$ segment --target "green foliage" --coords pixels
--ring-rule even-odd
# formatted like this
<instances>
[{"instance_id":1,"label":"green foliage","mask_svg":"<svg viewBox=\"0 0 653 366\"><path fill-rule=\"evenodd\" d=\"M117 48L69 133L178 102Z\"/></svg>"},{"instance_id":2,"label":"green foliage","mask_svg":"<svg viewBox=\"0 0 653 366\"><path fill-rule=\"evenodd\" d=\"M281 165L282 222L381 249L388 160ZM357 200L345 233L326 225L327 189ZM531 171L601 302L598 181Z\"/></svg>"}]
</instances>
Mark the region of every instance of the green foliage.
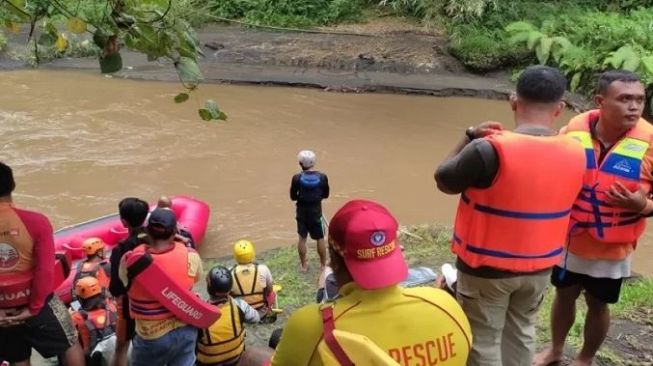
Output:
<instances>
[{"instance_id":1,"label":"green foliage","mask_svg":"<svg viewBox=\"0 0 653 366\"><path fill-rule=\"evenodd\" d=\"M444 13L455 21L462 21L475 18L481 18L487 11L491 11L496 9L498 5L498 0L448 0L441 3L442 9Z\"/></svg>"},{"instance_id":2,"label":"green foliage","mask_svg":"<svg viewBox=\"0 0 653 366\"><path fill-rule=\"evenodd\" d=\"M346 21L353 21L362 19L363 3L359 0L209 0L209 4L212 14L218 17L232 19L244 19L248 23L292 27L306 27Z\"/></svg>"},{"instance_id":3,"label":"green foliage","mask_svg":"<svg viewBox=\"0 0 653 366\"><path fill-rule=\"evenodd\" d=\"M202 54L198 40L192 25L198 25L207 20L209 15L201 0L0 0L0 20L13 28L14 23L28 23L30 28L29 48L33 50L33 59L35 64L49 61L53 58L69 55L98 55L101 72L112 73L122 70L121 44L132 50L143 53L152 61L164 58L173 62L184 87L189 91L196 89L202 77L196 58ZM89 42L71 42L72 39L84 33L90 34L96 47L91 46ZM210 119L226 119L225 113L212 111L209 115ZM36 40L31 39L33 35L39 35Z\"/></svg>"},{"instance_id":4,"label":"green foliage","mask_svg":"<svg viewBox=\"0 0 653 366\"><path fill-rule=\"evenodd\" d=\"M431 18L439 16L445 16L450 20L457 22L463 22L481 18L485 14L497 8L500 2L499 0L381 0L377 5L388 8L398 14L414 16L420 18Z\"/></svg>"},{"instance_id":5,"label":"green foliage","mask_svg":"<svg viewBox=\"0 0 653 366\"><path fill-rule=\"evenodd\" d=\"M464 27L460 35L455 35L452 39L449 49L452 55L458 59L469 69L475 72L486 72L522 63L526 61L530 58L530 52L524 47L516 47L512 46L506 42L501 42L502 33L497 32L492 32L473 27Z\"/></svg>"},{"instance_id":6,"label":"green foliage","mask_svg":"<svg viewBox=\"0 0 653 366\"><path fill-rule=\"evenodd\" d=\"M647 85L653 81L653 37L650 33L650 20L653 16L653 9L641 9L630 11L627 16L618 12L594 10L580 13L561 15L547 19L538 25L526 22L516 22L507 26L506 30L510 36L508 42L514 45L524 45L536 54L539 64L550 64L558 67L566 73L570 80L570 90L588 93L592 92L595 76L606 69L624 69L639 73Z\"/></svg>"},{"instance_id":7,"label":"green foliage","mask_svg":"<svg viewBox=\"0 0 653 366\"><path fill-rule=\"evenodd\" d=\"M4 51L7 43L7 40L3 32L1 30L0 33L0 52Z\"/></svg>"}]
</instances>

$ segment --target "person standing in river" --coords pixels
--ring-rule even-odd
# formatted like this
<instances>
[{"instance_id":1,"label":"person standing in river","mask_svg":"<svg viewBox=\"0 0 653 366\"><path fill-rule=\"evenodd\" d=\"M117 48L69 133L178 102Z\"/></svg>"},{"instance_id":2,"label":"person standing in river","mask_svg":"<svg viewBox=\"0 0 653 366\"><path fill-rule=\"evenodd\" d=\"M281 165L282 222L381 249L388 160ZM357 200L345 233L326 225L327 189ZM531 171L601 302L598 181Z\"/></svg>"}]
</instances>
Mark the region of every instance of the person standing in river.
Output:
<instances>
[{"instance_id":1,"label":"person standing in river","mask_svg":"<svg viewBox=\"0 0 653 366\"><path fill-rule=\"evenodd\" d=\"M634 249L646 226L645 217L653 215L653 202L650 198L653 181L653 127L641 118L646 100L645 88L638 75L627 71L607 71L600 76L595 101L598 109L574 117L562 131L579 140L584 148L588 157L583 189L577 199L572 211L570 233L563 259L554 269L551 280L556 289L551 316L552 346L536 356L533 365L544 366L561 361L566 337L575 320L577 299L583 292L588 309L585 320L583 346L571 365L578 366L591 365L595 356L606 337L610 326L609 304L618 302L623 280L631 275L631 263Z\"/></svg>"},{"instance_id":2,"label":"person standing in river","mask_svg":"<svg viewBox=\"0 0 653 366\"><path fill-rule=\"evenodd\" d=\"M577 141L554 130L554 122L564 108L562 100L567 82L559 70L545 66L534 66L526 69L519 77L515 93L509 98L517 129L506 132L498 122L486 122L468 129L460 142L434 173L438 188L446 194L461 194L455 222L452 249L457 256L458 279L456 295L471 323L474 340L467 366L522 366L531 364L535 340L535 322L553 266L559 263L567 232L572 204L581 188L585 166L585 152Z\"/></svg>"},{"instance_id":3,"label":"person standing in river","mask_svg":"<svg viewBox=\"0 0 653 366\"><path fill-rule=\"evenodd\" d=\"M302 172L294 175L291 182L290 191L290 197L292 201L296 201L296 211L297 231L299 236L298 245L298 250L300 261L300 272L307 272L308 266L306 257L307 253L306 241L309 234L312 240L316 240L321 267L326 266L326 248L324 238L324 232L322 224L322 209L321 202L329 197L329 185L327 175L314 169L315 165L316 157L315 153L309 150L301 150L297 156Z\"/></svg>"},{"instance_id":4,"label":"person standing in river","mask_svg":"<svg viewBox=\"0 0 653 366\"><path fill-rule=\"evenodd\" d=\"M16 186L12 169L0 161L0 361L5 360L14 365L29 365L33 347L45 358L59 356L64 365L84 366L84 353L77 339L77 335L70 315L64 304L53 292L55 253L53 231L50 221L42 214L17 208L13 205L12 194Z\"/></svg>"}]
</instances>

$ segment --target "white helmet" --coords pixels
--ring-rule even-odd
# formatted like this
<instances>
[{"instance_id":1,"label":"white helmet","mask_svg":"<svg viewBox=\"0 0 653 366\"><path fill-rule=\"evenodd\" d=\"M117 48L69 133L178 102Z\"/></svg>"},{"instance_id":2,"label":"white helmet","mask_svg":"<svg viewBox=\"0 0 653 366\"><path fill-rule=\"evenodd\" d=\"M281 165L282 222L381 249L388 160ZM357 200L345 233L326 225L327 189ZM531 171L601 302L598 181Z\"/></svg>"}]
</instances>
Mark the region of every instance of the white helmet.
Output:
<instances>
[{"instance_id":1,"label":"white helmet","mask_svg":"<svg viewBox=\"0 0 653 366\"><path fill-rule=\"evenodd\" d=\"M299 152L297 156L299 163L303 168L307 169L312 168L315 164L316 156L314 152L309 150L303 150Z\"/></svg>"}]
</instances>

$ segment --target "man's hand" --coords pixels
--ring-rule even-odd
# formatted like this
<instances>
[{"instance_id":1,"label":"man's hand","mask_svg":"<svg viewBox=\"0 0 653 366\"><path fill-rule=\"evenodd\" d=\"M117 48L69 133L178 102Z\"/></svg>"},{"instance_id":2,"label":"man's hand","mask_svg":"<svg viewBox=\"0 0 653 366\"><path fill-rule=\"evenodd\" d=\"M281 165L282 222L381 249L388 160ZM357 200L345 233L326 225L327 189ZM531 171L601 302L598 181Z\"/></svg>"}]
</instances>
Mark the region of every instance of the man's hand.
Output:
<instances>
[{"instance_id":1,"label":"man's hand","mask_svg":"<svg viewBox=\"0 0 653 366\"><path fill-rule=\"evenodd\" d=\"M623 184L617 181L606 193L607 197L607 202L612 205L631 211L639 213L646 207L647 201L646 193L644 191L641 187L636 191L632 192L626 188Z\"/></svg>"},{"instance_id":2,"label":"man's hand","mask_svg":"<svg viewBox=\"0 0 653 366\"><path fill-rule=\"evenodd\" d=\"M473 128L473 134L476 138L480 138L488 136L496 133L503 130L503 126L500 122L492 121L486 121L481 123L477 126Z\"/></svg>"},{"instance_id":3,"label":"man's hand","mask_svg":"<svg viewBox=\"0 0 653 366\"><path fill-rule=\"evenodd\" d=\"M7 327L19 325L23 323L28 319L32 317L32 315L27 307L24 307L19 309L14 312L8 312L0 313L0 327Z\"/></svg>"}]
</instances>

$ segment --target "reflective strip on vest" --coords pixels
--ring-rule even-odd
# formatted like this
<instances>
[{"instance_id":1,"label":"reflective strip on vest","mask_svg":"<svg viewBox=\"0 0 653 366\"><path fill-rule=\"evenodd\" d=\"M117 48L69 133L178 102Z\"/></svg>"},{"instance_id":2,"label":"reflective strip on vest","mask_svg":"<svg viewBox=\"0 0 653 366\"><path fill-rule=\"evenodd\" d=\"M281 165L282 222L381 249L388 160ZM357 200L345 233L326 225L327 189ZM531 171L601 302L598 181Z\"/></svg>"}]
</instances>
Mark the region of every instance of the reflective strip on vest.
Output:
<instances>
[{"instance_id":1,"label":"reflective strip on vest","mask_svg":"<svg viewBox=\"0 0 653 366\"><path fill-rule=\"evenodd\" d=\"M174 247L170 250L162 253L151 252L146 245L141 245L134 249L133 253L148 251L151 255L154 262L161 268L165 268L166 272L183 288L191 289L194 283L194 279L188 273L188 249L182 244L176 242ZM157 300L137 281L133 281L128 291L130 312L133 319L160 320L176 317L173 313L167 309Z\"/></svg>"},{"instance_id":2,"label":"reflective strip on vest","mask_svg":"<svg viewBox=\"0 0 653 366\"><path fill-rule=\"evenodd\" d=\"M528 220L532 220L553 219L565 217L571 213L571 209L555 212L523 212L500 209L475 203L473 205L473 209L485 213L492 215L514 218ZM465 203L470 204L470 199L463 192L460 197Z\"/></svg>"},{"instance_id":3,"label":"reflective strip on vest","mask_svg":"<svg viewBox=\"0 0 653 366\"><path fill-rule=\"evenodd\" d=\"M521 259L538 259L556 257L562 253L563 249L562 244L558 248L546 253L526 255L513 253L504 251L494 250L479 247L472 244L468 243L466 247L467 250L476 254L483 255L500 258ZM454 234L453 239L454 243L458 244L462 244L462 240Z\"/></svg>"},{"instance_id":4,"label":"reflective strip on vest","mask_svg":"<svg viewBox=\"0 0 653 366\"><path fill-rule=\"evenodd\" d=\"M197 358L199 363L203 365L228 364L236 363L245 349L244 342L245 335L239 310L234 300L230 298L228 303L220 307L222 315L216 322L207 329L202 330L197 345Z\"/></svg>"},{"instance_id":5,"label":"reflective strip on vest","mask_svg":"<svg viewBox=\"0 0 653 366\"><path fill-rule=\"evenodd\" d=\"M650 146L651 131L645 131L650 128L646 122L638 122L625 137L618 141L606 155L600 165L598 165L589 125L599 116L595 110L572 119L569 125L567 134L580 142L585 150L587 158L587 169L584 179L584 185L572 208L571 225L574 229L570 234L576 235L586 231L597 240L608 243L621 243L636 242L644 229L645 222L638 212L632 212L613 206L606 202L606 193L615 182L620 182L629 190L634 191L642 187L641 176L642 163ZM643 186L646 191L651 186Z\"/></svg>"}]
</instances>

